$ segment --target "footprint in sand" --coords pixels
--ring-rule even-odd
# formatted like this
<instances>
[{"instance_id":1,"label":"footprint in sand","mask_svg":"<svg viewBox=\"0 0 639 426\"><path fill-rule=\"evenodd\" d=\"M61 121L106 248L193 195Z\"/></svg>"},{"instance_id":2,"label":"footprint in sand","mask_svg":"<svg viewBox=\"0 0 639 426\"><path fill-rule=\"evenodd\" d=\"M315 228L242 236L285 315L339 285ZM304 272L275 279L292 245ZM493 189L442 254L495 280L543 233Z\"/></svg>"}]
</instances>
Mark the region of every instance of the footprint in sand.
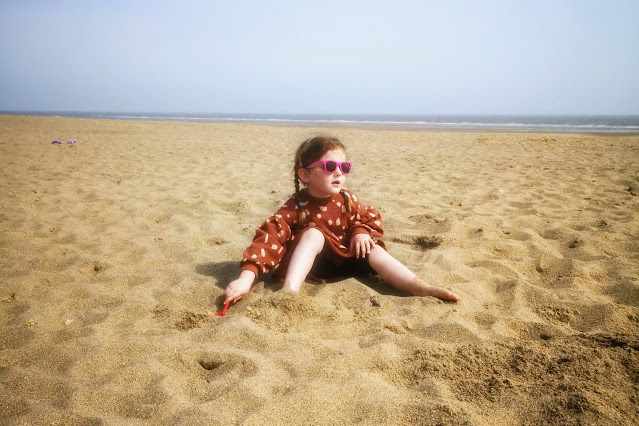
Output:
<instances>
[{"instance_id":1,"label":"footprint in sand","mask_svg":"<svg viewBox=\"0 0 639 426\"><path fill-rule=\"evenodd\" d=\"M467 263L467 267L468 266L475 268L483 268L488 270L491 274L499 276L507 279L520 278L520 274L514 269L509 266L508 267L508 263L501 263L493 261L487 260L482 261L478 261Z\"/></svg>"},{"instance_id":2,"label":"footprint in sand","mask_svg":"<svg viewBox=\"0 0 639 426\"><path fill-rule=\"evenodd\" d=\"M179 330L183 331L187 331L192 329L201 327L202 325L212 321L212 316L205 314L197 314L186 310L181 312L179 317L175 323L175 327Z\"/></svg>"},{"instance_id":3,"label":"footprint in sand","mask_svg":"<svg viewBox=\"0 0 639 426\"><path fill-rule=\"evenodd\" d=\"M237 385L245 379L255 376L258 372L258 368L257 364L244 355L237 353L233 353L211 352L213 353L202 354L190 360L190 370L195 373L197 379L188 389L188 393L190 397L200 402L206 402L214 400L235 391Z\"/></svg>"},{"instance_id":4,"label":"footprint in sand","mask_svg":"<svg viewBox=\"0 0 639 426\"><path fill-rule=\"evenodd\" d=\"M252 358L252 352L244 351L231 348L223 350L199 351L182 353L175 359L167 360L167 365L174 367L174 374L171 375L176 384L182 383L173 389L182 394L189 400L199 403L209 402L228 395L236 395L231 398L237 397L247 389L245 382L262 373L263 366L258 358Z\"/></svg>"},{"instance_id":5,"label":"footprint in sand","mask_svg":"<svg viewBox=\"0 0 639 426\"><path fill-rule=\"evenodd\" d=\"M87 264L85 268L86 268L85 272L94 275L99 273L106 269L107 265L105 263L98 261L92 261Z\"/></svg>"},{"instance_id":6,"label":"footprint in sand","mask_svg":"<svg viewBox=\"0 0 639 426\"><path fill-rule=\"evenodd\" d=\"M207 382L222 381L226 383L232 379L239 380L253 376L257 373L257 367L255 363L246 357L237 354L221 353L209 353L201 356L197 361L202 370L201 373Z\"/></svg>"},{"instance_id":7,"label":"footprint in sand","mask_svg":"<svg viewBox=\"0 0 639 426\"><path fill-rule=\"evenodd\" d=\"M516 229L505 229L502 231L506 238L511 240L522 241L529 241L532 237L530 233Z\"/></svg>"},{"instance_id":8,"label":"footprint in sand","mask_svg":"<svg viewBox=\"0 0 639 426\"><path fill-rule=\"evenodd\" d=\"M424 214L420 215L414 215L407 218L412 221L424 232L435 234L443 234L451 230L451 222L447 219L439 219L430 215Z\"/></svg>"},{"instance_id":9,"label":"footprint in sand","mask_svg":"<svg viewBox=\"0 0 639 426\"><path fill-rule=\"evenodd\" d=\"M390 241L402 244L412 245L417 249L425 250L429 250L437 247L442 244L443 240L440 236L429 236L425 235L415 236L410 236L406 235L395 238L391 238Z\"/></svg>"}]
</instances>

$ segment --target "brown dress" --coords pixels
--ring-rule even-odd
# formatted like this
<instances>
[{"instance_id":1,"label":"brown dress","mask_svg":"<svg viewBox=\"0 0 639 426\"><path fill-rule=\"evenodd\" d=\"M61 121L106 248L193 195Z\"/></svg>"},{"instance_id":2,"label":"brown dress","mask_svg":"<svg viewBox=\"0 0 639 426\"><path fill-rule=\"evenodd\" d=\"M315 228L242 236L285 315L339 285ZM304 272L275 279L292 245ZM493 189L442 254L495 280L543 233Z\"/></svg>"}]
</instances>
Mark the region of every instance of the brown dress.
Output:
<instances>
[{"instance_id":1,"label":"brown dress","mask_svg":"<svg viewBox=\"0 0 639 426\"><path fill-rule=\"evenodd\" d=\"M244 257L241 263L241 270L251 270L258 276L276 267L273 278L282 278L286 272L290 257L300 237L307 229L314 228L322 232L325 238L324 250L315 263L311 276L316 279L335 278L349 273L350 266L354 267L352 274L364 274L371 272L366 259L366 265L362 268L361 259L355 261L354 254L349 252L350 241L353 236L360 233L368 233L376 244L385 249L383 242L379 239L383 236L382 218L377 210L360 202L356 195L348 191L323 199L313 197L305 190L301 190L299 196L307 216L303 224L298 223L297 200L293 195L277 212L258 227L252 243L244 252ZM350 196L356 209L350 214L345 204L346 196ZM343 265L349 266L345 271Z\"/></svg>"}]
</instances>

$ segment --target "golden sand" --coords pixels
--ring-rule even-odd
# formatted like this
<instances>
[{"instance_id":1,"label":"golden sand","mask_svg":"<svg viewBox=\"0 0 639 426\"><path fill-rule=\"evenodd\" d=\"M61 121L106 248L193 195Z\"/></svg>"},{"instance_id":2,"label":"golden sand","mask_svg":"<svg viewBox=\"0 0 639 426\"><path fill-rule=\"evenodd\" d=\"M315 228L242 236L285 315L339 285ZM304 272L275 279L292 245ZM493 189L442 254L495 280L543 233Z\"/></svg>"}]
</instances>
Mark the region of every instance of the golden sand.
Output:
<instances>
[{"instance_id":1,"label":"golden sand","mask_svg":"<svg viewBox=\"0 0 639 426\"><path fill-rule=\"evenodd\" d=\"M558 134L449 132L122 121L0 116L0 424L391 424L639 424L639 136ZM344 142L356 167L347 185L385 217L385 241L390 252L428 282L449 288L461 296L459 304L402 295L376 279L350 279L330 284L305 283L297 296L278 291L281 285L264 278L223 317L217 317L226 284L238 274L242 251L250 243L256 226L274 212L293 191L292 156L300 141L319 132L334 134Z\"/></svg>"}]
</instances>

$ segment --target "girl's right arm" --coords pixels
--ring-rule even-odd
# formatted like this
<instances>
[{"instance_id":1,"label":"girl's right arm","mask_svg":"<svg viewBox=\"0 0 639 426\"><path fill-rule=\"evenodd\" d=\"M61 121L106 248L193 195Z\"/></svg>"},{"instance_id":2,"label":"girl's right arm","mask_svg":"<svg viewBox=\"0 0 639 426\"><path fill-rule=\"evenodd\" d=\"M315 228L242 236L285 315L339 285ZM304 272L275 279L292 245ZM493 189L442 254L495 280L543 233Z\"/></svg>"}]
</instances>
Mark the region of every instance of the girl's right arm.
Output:
<instances>
[{"instance_id":1,"label":"girl's right arm","mask_svg":"<svg viewBox=\"0 0 639 426\"><path fill-rule=\"evenodd\" d=\"M244 256L241 262L241 269L253 271L256 276L265 273L272 269L279 264L285 253L286 248L286 244L292 237L292 230L293 226L297 221L297 213L294 202L291 198L277 212L257 228L252 244L244 251Z\"/></svg>"},{"instance_id":2,"label":"girl's right arm","mask_svg":"<svg viewBox=\"0 0 639 426\"><path fill-rule=\"evenodd\" d=\"M229 283L225 291L226 297L224 303L235 302L240 299L249 292L254 280L256 277L255 273L249 270L242 270L240 274L239 278Z\"/></svg>"},{"instance_id":3,"label":"girl's right arm","mask_svg":"<svg viewBox=\"0 0 639 426\"><path fill-rule=\"evenodd\" d=\"M225 293L226 297L224 303L235 302L248 293L255 279L260 273L264 273L278 265L284 254L286 242L291 238L291 227L296 222L297 214L294 201L291 197L280 209L257 229L253 242L244 252L244 257L241 263L241 272L239 277L228 284Z\"/></svg>"}]
</instances>

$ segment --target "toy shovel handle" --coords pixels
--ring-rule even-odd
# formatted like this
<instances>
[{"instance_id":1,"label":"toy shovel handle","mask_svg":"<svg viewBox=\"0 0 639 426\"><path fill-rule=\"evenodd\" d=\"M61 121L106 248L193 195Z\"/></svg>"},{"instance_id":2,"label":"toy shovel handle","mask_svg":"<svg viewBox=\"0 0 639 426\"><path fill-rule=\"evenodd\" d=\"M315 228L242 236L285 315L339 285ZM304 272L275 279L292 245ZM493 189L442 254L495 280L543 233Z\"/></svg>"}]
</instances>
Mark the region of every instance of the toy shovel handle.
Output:
<instances>
[{"instance_id":1,"label":"toy shovel handle","mask_svg":"<svg viewBox=\"0 0 639 426\"><path fill-rule=\"evenodd\" d=\"M227 302L224 307L222 311L218 313L215 314L218 316L225 316L227 309L229 308L230 302Z\"/></svg>"}]
</instances>

